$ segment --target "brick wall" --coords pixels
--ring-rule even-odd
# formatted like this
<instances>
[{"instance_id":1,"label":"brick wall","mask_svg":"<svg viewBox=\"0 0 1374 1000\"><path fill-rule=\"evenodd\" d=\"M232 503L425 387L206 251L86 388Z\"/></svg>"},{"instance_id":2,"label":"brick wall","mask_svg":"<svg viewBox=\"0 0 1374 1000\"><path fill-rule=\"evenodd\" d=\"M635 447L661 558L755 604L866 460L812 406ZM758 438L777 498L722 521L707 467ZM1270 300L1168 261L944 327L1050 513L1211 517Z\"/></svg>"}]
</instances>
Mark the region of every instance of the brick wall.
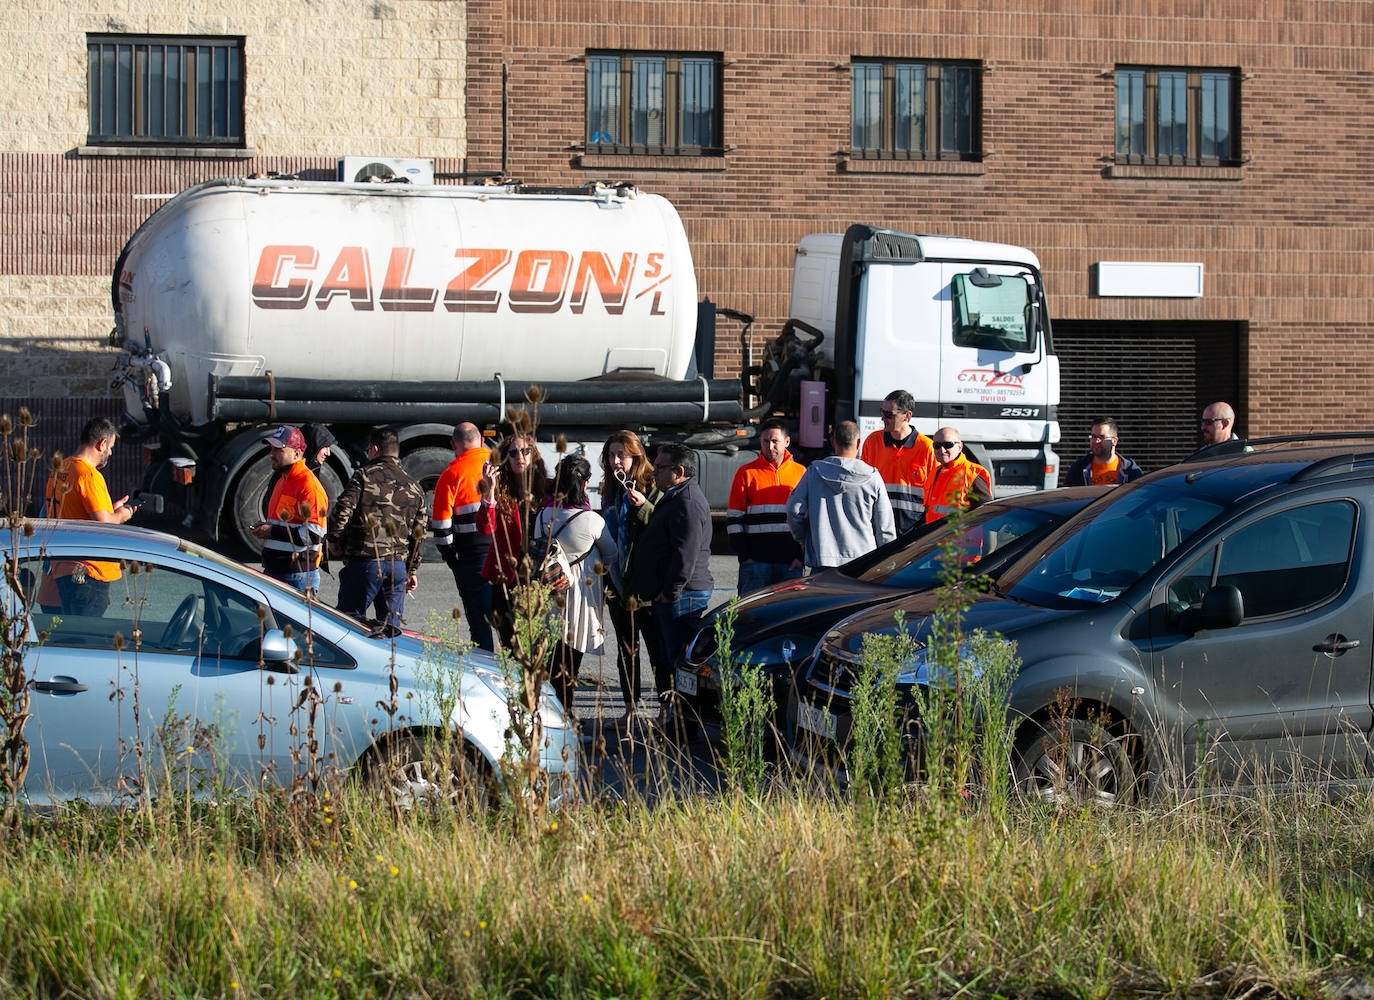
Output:
<instances>
[{"instance_id":1,"label":"brick wall","mask_svg":"<svg viewBox=\"0 0 1374 1000\"><path fill-rule=\"evenodd\" d=\"M625 179L671 198L681 211L693 244L702 295L759 316L753 348L778 330L786 310L792 247L805 232L840 230L856 221L1021 244L1037 251L1045 267L1053 315L1086 322L1233 323L1247 330L1239 404L1251 434L1305 427L1314 412L1348 426L1374 422L1374 380L1364 359L1374 302L1364 291L1374 268L1373 194L1362 176L1374 146L1367 113L1374 95L1374 3L1219 0L1205 6L1144 0L1125 15L1114 0L1068 0L1046 14L1006 0L970 5L962 0L790 0L702 3L697 0L467 0L325 0L307 5L262 0L232 5L216 0L66 4L61 15L4 0L0 36L0 300L0 395L96 392L108 375L108 277L120 245L156 203L136 196L175 192L198 180L264 169L332 176L335 156L353 152L436 157L439 171L499 171L505 134L509 174L537 185ZM247 133L257 157L244 161L95 158L76 155L85 132L85 33L99 31L200 32L246 35ZM722 53L725 156L691 161L583 155L584 53L591 47ZM974 59L982 62L984 161L978 164L848 164L850 60L853 56ZM1242 166L1228 169L1121 168L1113 165L1113 67L1120 63L1236 67L1242 72ZM1101 299L1092 295L1091 266L1102 260L1202 261L1207 293L1200 299ZM738 367L741 348L727 324L718 351L718 373ZM502 67L510 74L503 123Z\"/></svg>"},{"instance_id":2,"label":"brick wall","mask_svg":"<svg viewBox=\"0 0 1374 1000\"><path fill-rule=\"evenodd\" d=\"M1147 0L1125 15L1108 0L1071 0L1044 14L1010 3L789 0L724 3L469 0L471 38L504 45L500 59L483 50L468 93L499 86L500 61L509 69L509 173L526 181L573 184L593 179L629 180L676 202L692 240L702 295L760 316L759 337L775 333L785 316L792 247L801 235L862 222L1014 243L1035 249L1045 267L1053 315L1087 321L1230 322L1249 324L1242 407L1251 435L1302 427L1315 403L1331 421L1357 426L1374 421L1374 382L1363 351L1374 317L1366 276L1374 269L1373 195L1362 174L1374 148L1367 111L1374 94L1374 5L1359 2L1178 4ZM724 157L714 163L582 154L586 49L604 48L722 52ZM853 56L976 59L983 63L984 163L868 166L843 162L849 135L849 63ZM1240 68L1243 166L1226 169L1119 168L1113 165L1114 66L1123 63ZM1201 261L1207 288L1200 299L1101 299L1092 295L1091 267L1100 260ZM471 162L495 169L502 128L498 104L486 99L468 107ZM738 364L737 344L718 348L718 369Z\"/></svg>"}]
</instances>

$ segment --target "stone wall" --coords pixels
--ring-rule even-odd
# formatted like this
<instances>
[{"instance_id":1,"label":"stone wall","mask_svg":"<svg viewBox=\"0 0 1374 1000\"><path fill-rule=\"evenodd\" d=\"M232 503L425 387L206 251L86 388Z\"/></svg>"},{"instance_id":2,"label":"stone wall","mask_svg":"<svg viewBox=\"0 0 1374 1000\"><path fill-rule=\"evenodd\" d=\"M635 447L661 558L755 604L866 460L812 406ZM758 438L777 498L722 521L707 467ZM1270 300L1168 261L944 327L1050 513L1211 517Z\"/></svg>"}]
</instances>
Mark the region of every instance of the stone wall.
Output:
<instances>
[{"instance_id":1,"label":"stone wall","mask_svg":"<svg viewBox=\"0 0 1374 1000\"><path fill-rule=\"evenodd\" d=\"M114 353L105 340L113 323L109 288L116 257L128 236L164 198L202 180L270 171L331 179L343 155L432 158L438 171L460 172L465 154L466 5L452 0L251 0L231 4L216 0L114 0L110 4L78 0L57 7L0 0L0 355L0 397L107 397ZM245 148L234 150L100 151L87 146L87 33L244 36Z\"/></svg>"}]
</instances>

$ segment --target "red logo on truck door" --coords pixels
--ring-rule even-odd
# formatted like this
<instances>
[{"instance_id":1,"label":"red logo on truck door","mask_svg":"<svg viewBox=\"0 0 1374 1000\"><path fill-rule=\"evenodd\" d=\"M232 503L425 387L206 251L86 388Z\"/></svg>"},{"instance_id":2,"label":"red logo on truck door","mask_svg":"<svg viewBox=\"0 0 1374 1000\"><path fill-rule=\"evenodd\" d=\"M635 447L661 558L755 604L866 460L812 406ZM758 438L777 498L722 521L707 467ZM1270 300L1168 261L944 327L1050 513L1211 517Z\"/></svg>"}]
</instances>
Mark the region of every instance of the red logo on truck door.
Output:
<instances>
[{"instance_id":1,"label":"red logo on truck door","mask_svg":"<svg viewBox=\"0 0 1374 1000\"><path fill-rule=\"evenodd\" d=\"M566 303L575 315L584 312L594 288L608 314L621 315L630 301L649 295L651 314L660 315L663 290L672 277L663 271L663 252L644 254L645 267L637 268L641 255L629 251L616 255L594 250L528 249L515 253L505 248L460 248L453 253L458 264L442 287L414 279L417 250L408 246L390 248L378 287L368 247L342 246L327 267L320 268L321 252L309 245L275 244L262 248L252 286L253 304L266 309L304 309L312 300L321 311L342 300L357 311L433 311L441 299L444 309L454 312L495 312L504 306L517 313L554 313Z\"/></svg>"}]
</instances>

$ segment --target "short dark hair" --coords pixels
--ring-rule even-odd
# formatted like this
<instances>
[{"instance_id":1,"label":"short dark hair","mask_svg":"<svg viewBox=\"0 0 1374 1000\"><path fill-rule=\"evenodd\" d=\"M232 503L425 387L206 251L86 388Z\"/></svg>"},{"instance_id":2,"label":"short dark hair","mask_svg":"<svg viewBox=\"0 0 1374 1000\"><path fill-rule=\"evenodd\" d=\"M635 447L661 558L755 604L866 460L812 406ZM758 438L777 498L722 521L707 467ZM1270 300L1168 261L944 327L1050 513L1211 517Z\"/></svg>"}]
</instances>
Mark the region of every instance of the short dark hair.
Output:
<instances>
[{"instance_id":1,"label":"short dark hair","mask_svg":"<svg viewBox=\"0 0 1374 1000\"><path fill-rule=\"evenodd\" d=\"M94 417L87 421L83 426L80 433L80 445L84 447L95 447L103 441L117 436L118 430L115 424L110 420L104 417Z\"/></svg>"},{"instance_id":2,"label":"short dark hair","mask_svg":"<svg viewBox=\"0 0 1374 1000\"><path fill-rule=\"evenodd\" d=\"M384 455L399 455L399 436L393 428L387 427L373 428L369 435L368 442L369 446L376 447L379 454Z\"/></svg>"},{"instance_id":3,"label":"short dark hair","mask_svg":"<svg viewBox=\"0 0 1374 1000\"><path fill-rule=\"evenodd\" d=\"M691 449L681 444L675 443L666 443L658 446L658 455L667 457L672 463L673 467L681 467L687 478L695 477L697 473L697 464L695 452Z\"/></svg>"},{"instance_id":4,"label":"short dark hair","mask_svg":"<svg viewBox=\"0 0 1374 1000\"><path fill-rule=\"evenodd\" d=\"M902 412L914 413L914 398L911 393L905 390L894 390L884 397L884 402L892 403L896 409Z\"/></svg>"},{"instance_id":5,"label":"short dark hair","mask_svg":"<svg viewBox=\"0 0 1374 1000\"><path fill-rule=\"evenodd\" d=\"M845 450L855 446L859 442L860 433L858 425L852 421L841 421L835 425L832 436L836 447Z\"/></svg>"},{"instance_id":6,"label":"short dark hair","mask_svg":"<svg viewBox=\"0 0 1374 1000\"><path fill-rule=\"evenodd\" d=\"M790 433L787 421L785 419L776 417L767 419L760 423L758 433L760 438L765 431L774 430L778 430L782 432L784 436L790 438Z\"/></svg>"},{"instance_id":7,"label":"short dark hair","mask_svg":"<svg viewBox=\"0 0 1374 1000\"><path fill-rule=\"evenodd\" d=\"M1103 416L1096 419L1092 422L1091 427L1104 426L1110 428L1109 436L1114 437L1119 437L1119 431L1117 421L1113 418L1109 416Z\"/></svg>"}]
</instances>

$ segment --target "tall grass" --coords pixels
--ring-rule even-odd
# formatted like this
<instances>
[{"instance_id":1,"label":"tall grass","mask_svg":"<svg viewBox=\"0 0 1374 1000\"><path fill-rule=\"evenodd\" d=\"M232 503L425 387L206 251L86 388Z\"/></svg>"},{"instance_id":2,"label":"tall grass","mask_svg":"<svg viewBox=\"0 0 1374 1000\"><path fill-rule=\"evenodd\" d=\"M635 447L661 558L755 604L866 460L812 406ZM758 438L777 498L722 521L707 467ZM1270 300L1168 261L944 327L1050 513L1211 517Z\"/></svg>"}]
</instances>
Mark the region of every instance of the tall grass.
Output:
<instances>
[{"instance_id":1,"label":"tall grass","mask_svg":"<svg viewBox=\"0 0 1374 1000\"><path fill-rule=\"evenodd\" d=\"M1014 807L999 820L933 799L888 802L880 813L776 786L766 801L738 796L678 799L648 810L576 808L553 819L534 837L497 817L411 817L396 825L388 812L346 795L339 802L340 837L267 844L256 811L231 804L207 808L188 824L169 809L164 822L120 844L108 816L75 810L30 822L26 849L0 856L0 991L7 995L109 997L211 996L758 997L1017 995L1109 996L1133 991L1179 995L1215 988L1234 995L1258 986L1300 996L1374 963L1374 929L1368 920L1374 823L1364 802L1201 802L1167 813Z\"/></svg>"}]
</instances>

